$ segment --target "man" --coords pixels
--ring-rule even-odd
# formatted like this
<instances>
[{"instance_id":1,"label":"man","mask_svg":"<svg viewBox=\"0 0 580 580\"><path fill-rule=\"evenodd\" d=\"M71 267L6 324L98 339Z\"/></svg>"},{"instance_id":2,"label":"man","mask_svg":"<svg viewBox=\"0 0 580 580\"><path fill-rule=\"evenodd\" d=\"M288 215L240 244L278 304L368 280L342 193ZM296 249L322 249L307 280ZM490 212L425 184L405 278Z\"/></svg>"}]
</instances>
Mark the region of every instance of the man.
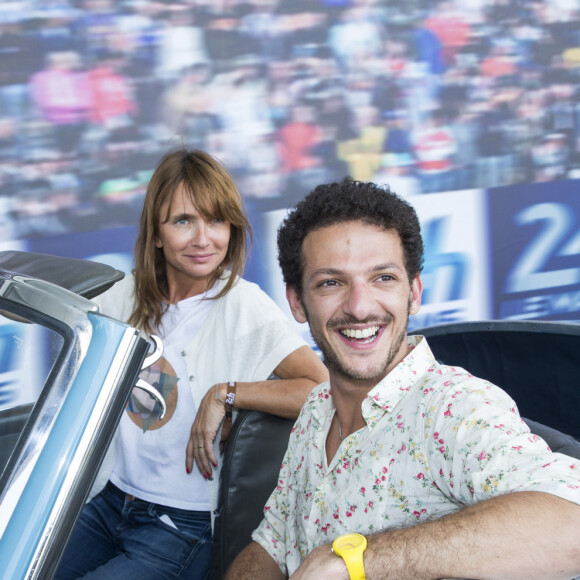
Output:
<instances>
[{"instance_id":1,"label":"man","mask_svg":"<svg viewBox=\"0 0 580 580\"><path fill-rule=\"evenodd\" d=\"M309 397L291 435L276 488L267 502L264 519L253 535L253 541L235 560L226 578L361 579L371 579L502 578L571 578L580 573L580 461L548 451L543 440L531 435L510 398L502 390L460 369L437 364L424 338L406 336L408 316L417 313L421 303L423 246L418 218L410 205L394 194L375 185L347 180L318 187L289 214L278 233L279 256L291 309L298 322L308 321L313 337L323 353L330 372L330 382L319 385Z\"/></svg>"}]
</instances>

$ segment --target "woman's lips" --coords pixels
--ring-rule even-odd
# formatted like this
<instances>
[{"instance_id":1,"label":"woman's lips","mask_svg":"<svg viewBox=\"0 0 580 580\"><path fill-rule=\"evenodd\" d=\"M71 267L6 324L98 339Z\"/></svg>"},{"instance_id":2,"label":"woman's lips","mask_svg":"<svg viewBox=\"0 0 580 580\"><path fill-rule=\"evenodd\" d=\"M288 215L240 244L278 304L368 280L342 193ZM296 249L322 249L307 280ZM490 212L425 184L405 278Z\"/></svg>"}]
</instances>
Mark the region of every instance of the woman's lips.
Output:
<instances>
[{"instance_id":1,"label":"woman's lips","mask_svg":"<svg viewBox=\"0 0 580 580\"><path fill-rule=\"evenodd\" d=\"M186 258L193 261L198 262L206 262L210 260L213 256L213 254L198 254L196 255L186 255Z\"/></svg>"}]
</instances>

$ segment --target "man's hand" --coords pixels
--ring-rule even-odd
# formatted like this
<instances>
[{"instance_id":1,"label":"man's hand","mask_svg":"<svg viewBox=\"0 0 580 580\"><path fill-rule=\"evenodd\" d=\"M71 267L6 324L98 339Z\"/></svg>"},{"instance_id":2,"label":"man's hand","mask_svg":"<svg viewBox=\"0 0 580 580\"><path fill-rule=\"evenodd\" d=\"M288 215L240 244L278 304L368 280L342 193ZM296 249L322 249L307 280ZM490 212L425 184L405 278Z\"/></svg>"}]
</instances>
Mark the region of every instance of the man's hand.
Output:
<instances>
[{"instance_id":1,"label":"man's hand","mask_svg":"<svg viewBox=\"0 0 580 580\"><path fill-rule=\"evenodd\" d=\"M310 553L290 578L292 580L349 580L349 574L343 559L332 551L331 545L324 545L316 548Z\"/></svg>"},{"instance_id":2,"label":"man's hand","mask_svg":"<svg viewBox=\"0 0 580 580\"><path fill-rule=\"evenodd\" d=\"M274 560L262 546L253 540L236 558L227 572L225 578L227 580L254 580L258 578L270 580L283 580L287 578L282 572Z\"/></svg>"},{"instance_id":3,"label":"man's hand","mask_svg":"<svg viewBox=\"0 0 580 580\"><path fill-rule=\"evenodd\" d=\"M202 400L192 426L189 440L186 449L186 470L189 474L193 467L194 459L202 475L206 478L210 477L212 473L212 467L217 467L217 461L213 449L213 445L217 432L225 414L225 407L221 397L216 396L220 389L228 386L221 383L210 388Z\"/></svg>"}]
</instances>

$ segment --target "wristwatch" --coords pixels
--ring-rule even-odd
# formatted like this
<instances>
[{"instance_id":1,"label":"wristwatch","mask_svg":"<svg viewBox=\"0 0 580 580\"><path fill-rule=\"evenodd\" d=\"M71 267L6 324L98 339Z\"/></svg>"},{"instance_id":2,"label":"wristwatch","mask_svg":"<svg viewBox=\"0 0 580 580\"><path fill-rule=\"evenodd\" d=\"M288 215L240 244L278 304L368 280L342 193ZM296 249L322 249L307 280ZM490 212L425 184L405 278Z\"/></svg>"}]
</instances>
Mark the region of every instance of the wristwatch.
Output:
<instances>
[{"instance_id":1,"label":"wristwatch","mask_svg":"<svg viewBox=\"0 0 580 580\"><path fill-rule=\"evenodd\" d=\"M351 580L366 580L364 569L363 554L367 546L367 541L364 535L356 533L350 533L337 537L332 544L332 549L335 554L342 557L346 565Z\"/></svg>"}]
</instances>

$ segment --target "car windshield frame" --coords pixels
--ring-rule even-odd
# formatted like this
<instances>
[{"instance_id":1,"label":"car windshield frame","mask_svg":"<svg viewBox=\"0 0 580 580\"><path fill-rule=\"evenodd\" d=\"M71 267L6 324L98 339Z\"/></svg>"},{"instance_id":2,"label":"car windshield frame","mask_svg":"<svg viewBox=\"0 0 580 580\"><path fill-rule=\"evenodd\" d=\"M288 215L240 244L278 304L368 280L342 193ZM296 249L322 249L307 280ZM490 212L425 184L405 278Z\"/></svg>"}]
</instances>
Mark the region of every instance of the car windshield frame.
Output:
<instances>
[{"instance_id":1,"label":"car windshield frame","mask_svg":"<svg viewBox=\"0 0 580 580\"><path fill-rule=\"evenodd\" d=\"M0 311L9 318L39 324L63 337L61 348L50 369L44 385L14 448L0 479L0 560L3 564L0 578L50 578L54 573L107 450L150 346L149 340L137 329L99 313L96 304L74 293L44 280L0 269Z\"/></svg>"}]
</instances>

